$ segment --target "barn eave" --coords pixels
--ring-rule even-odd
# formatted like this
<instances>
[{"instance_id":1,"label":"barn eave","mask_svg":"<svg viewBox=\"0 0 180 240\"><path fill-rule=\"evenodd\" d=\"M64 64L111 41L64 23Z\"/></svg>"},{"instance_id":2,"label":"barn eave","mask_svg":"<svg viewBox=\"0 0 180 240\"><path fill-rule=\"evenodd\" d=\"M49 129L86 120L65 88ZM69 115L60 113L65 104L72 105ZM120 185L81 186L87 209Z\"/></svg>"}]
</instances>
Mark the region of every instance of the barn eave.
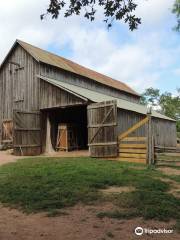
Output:
<instances>
[{"instance_id":1,"label":"barn eave","mask_svg":"<svg viewBox=\"0 0 180 240\"><path fill-rule=\"evenodd\" d=\"M118 98L113 97L97 92L84 88L70 84L63 82L61 82L55 79L48 78L44 76L40 75L37 75L37 77L55 86L63 89L83 99L83 97L87 101L96 102L94 103L101 102L111 100L116 100L117 102L117 106L118 108L134 112L145 115L147 114L147 107L139 104L134 103ZM158 118L162 119L176 122L175 120L164 115L155 111L152 111L152 117Z\"/></svg>"}]
</instances>

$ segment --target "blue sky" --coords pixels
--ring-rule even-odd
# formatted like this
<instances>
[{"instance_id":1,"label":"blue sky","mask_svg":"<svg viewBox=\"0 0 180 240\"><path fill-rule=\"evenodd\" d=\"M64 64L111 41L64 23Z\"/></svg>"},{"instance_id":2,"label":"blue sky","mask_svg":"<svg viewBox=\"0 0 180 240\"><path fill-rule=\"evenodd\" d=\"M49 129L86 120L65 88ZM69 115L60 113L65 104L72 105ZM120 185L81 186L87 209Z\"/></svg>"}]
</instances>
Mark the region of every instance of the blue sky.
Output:
<instances>
[{"instance_id":1,"label":"blue sky","mask_svg":"<svg viewBox=\"0 0 180 240\"><path fill-rule=\"evenodd\" d=\"M146 88L151 87L159 88L163 91L169 91L175 93L176 88L180 86L180 34L176 33L172 29L175 24L175 18L171 13L173 0L136 0L139 4L136 14L142 18L142 24L137 31L131 32L128 30L128 26L122 23L114 23L112 29L108 31L105 25L102 21L102 14L98 12L97 20L91 23L82 18L76 17L66 19L62 17L57 20L52 20L48 17L45 21L40 21L39 16L45 10L49 0L12 0L7 0L2 2L2 6L0 10L0 35L4 37L0 39L0 62L2 60L16 38L23 40L60 55L75 61L80 64L105 74L128 84L139 92L141 92Z\"/></svg>"}]
</instances>

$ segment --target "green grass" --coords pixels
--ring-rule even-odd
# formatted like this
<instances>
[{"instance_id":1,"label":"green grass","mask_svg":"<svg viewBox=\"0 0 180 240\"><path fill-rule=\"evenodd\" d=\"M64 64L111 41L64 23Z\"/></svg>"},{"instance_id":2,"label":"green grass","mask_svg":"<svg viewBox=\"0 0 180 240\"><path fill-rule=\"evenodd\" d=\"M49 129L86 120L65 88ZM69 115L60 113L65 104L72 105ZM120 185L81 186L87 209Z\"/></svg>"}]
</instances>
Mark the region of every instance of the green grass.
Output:
<instances>
[{"instance_id":1,"label":"green grass","mask_svg":"<svg viewBox=\"0 0 180 240\"><path fill-rule=\"evenodd\" d=\"M151 169L139 170L130 168L131 164L123 164L116 162L99 160L87 158L66 158L62 159L50 158L40 158L34 159L27 159L21 160L16 163L5 165L0 168L0 201L6 203L14 204L21 207L25 210L30 211L56 209L73 205L80 201L83 202L90 202L99 198L99 194L98 190L112 185L125 186L132 185L138 188L145 189L149 189L153 188L167 190L168 185L158 180L154 180L151 176L152 174L156 175L156 171Z\"/></svg>"},{"instance_id":2,"label":"green grass","mask_svg":"<svg viewBox=\"0 0 180 240\"><path fill-rule=\"evenodd\" d=\"M99 189L106 188L109 186L134 186L137 191L110 196L112 198L105 201L113 201L118 209L127 209L123 212L119 210L114 213L99 213L99 217L108 216L118 218L131 218L137 216L143 216L145 219L154 218L161 220L167 220L171 218L178 219L178 215L180 203L175 197L166 193L169 189L169 184L156 178L164 175L154 168L147 168L143 165L128 163L123 163L112 161L92 159L90 158L33 158L31 159L26 159L0 167L0 202L19 208L27 212L34 212L45 211L49 212L50 216L55 216L62 213L57 210L66 207L72 206L80 202L87 204L91 203L97 200L105 200ZM144 166L143 169L136 168L136 166Z\"/></svg>"},{"instance_id":3,"label":"green grass","mask_svg":"<svg viewBox=\"0 0 180 240\"><path fill-rule=\"evenodd\" d=\"M165 193L161 191L145 191L140 190L132 192L119 194L114 200L115 205L119 208L117 209L118 210L107 212L101 212L96 215L101 218L105 217L121 219L129 219L135 217L142 217L145 219L154 219L162 221L167 221L171 219L180 219L180 200L176 198L172 195ZM118 209L124 209L126 210L119 210Z\"/></svg>"},{"instance_id":4,"label":"green grass","mask_svg":"<svg viewBox=\"0 0 180 240\"><path fill-rule=\"evenodd\" d=\"M174 228L179 234L180 232L180 220L179 218L174 226Z\"/></svg>"},{"instance_id":5,"label":"green grass","mask_svg":"<svg viewBox=\"0 0 180 240\"><path fill-rule=\"evenodd\" d=\"M177 182L178 183L180 183L180 175L171 175L169 176L168 177L168 178Z\"/></svg>"},{"instance_id":6,"label":"green grass","mask_svg":"<svg viewBox=\"0 0 180 240\"><path fill-rule=\"evenodd\" d=\"M110 238L114 238L114 234L111 232L107 232L106 235Z\"/></svg>"}]
</instances>

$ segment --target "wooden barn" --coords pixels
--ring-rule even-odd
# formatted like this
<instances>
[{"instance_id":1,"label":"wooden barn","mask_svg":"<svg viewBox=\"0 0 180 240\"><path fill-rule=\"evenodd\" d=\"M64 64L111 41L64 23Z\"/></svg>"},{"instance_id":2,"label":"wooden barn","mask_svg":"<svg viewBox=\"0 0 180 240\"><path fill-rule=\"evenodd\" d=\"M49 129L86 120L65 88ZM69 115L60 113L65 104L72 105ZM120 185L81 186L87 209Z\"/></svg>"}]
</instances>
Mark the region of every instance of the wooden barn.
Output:
<instances>
[{"instance_id":1,"label":"wooden barn","mask_svg":"<svg viewBox=\"0 0 180 240\"><path fill-rule=\"evenodd\" d=\"M147 108L139 103L141 96L128 86L121 82L86 68L66 59L53 54L21 41L17 40L0 66L0 145L9 143L13 145L15 155L38 155L50 148L59 151L71 151L79 149L89 149L91 157L116 157L121 160L129 160L133 159L144 162L147 158L148 152L146 151L147 143L156 147L165 148L176 148L176 122L172 119L157 112L153 111L147 115Z\"/></svg>"}]
</instances>

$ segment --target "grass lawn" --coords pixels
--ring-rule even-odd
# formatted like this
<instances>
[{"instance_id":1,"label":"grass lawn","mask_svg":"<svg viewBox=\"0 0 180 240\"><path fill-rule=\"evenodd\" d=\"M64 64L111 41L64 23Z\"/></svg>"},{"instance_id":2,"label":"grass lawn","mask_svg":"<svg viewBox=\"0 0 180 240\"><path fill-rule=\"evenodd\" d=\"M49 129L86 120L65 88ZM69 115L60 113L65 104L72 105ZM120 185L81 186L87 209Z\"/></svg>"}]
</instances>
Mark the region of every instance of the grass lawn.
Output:
<instances>
[{"instance_id":1,"label":"grass lawn","mask_svg":"<svg viewBox=\"0 0 180 240\"><path fill-rule=\"evenodd\" d=\"M117 208L116 212L101 212L96 215L101 218L105 217L124 218L142 217L145 219L156 219L166 221L170 219L176 219L178 222L180 218L180 200L167 192L170 188L169 183L161 181L158 177L163 177L163 174L154 168L148 168L143 165L136 164L86 158L29 158L0 167L0 202L15 207L20 208L26 212L33 212L46 211L52 213L58 209L74 205L79 202L87 204L91 203L95 203L96 200L101 201L112 201ZM99 190L111 186L132 186L136 189L132 192L120 193L106 197ZM176 179L178 183L179 178Z\"/></svg>"}]
</instances>

